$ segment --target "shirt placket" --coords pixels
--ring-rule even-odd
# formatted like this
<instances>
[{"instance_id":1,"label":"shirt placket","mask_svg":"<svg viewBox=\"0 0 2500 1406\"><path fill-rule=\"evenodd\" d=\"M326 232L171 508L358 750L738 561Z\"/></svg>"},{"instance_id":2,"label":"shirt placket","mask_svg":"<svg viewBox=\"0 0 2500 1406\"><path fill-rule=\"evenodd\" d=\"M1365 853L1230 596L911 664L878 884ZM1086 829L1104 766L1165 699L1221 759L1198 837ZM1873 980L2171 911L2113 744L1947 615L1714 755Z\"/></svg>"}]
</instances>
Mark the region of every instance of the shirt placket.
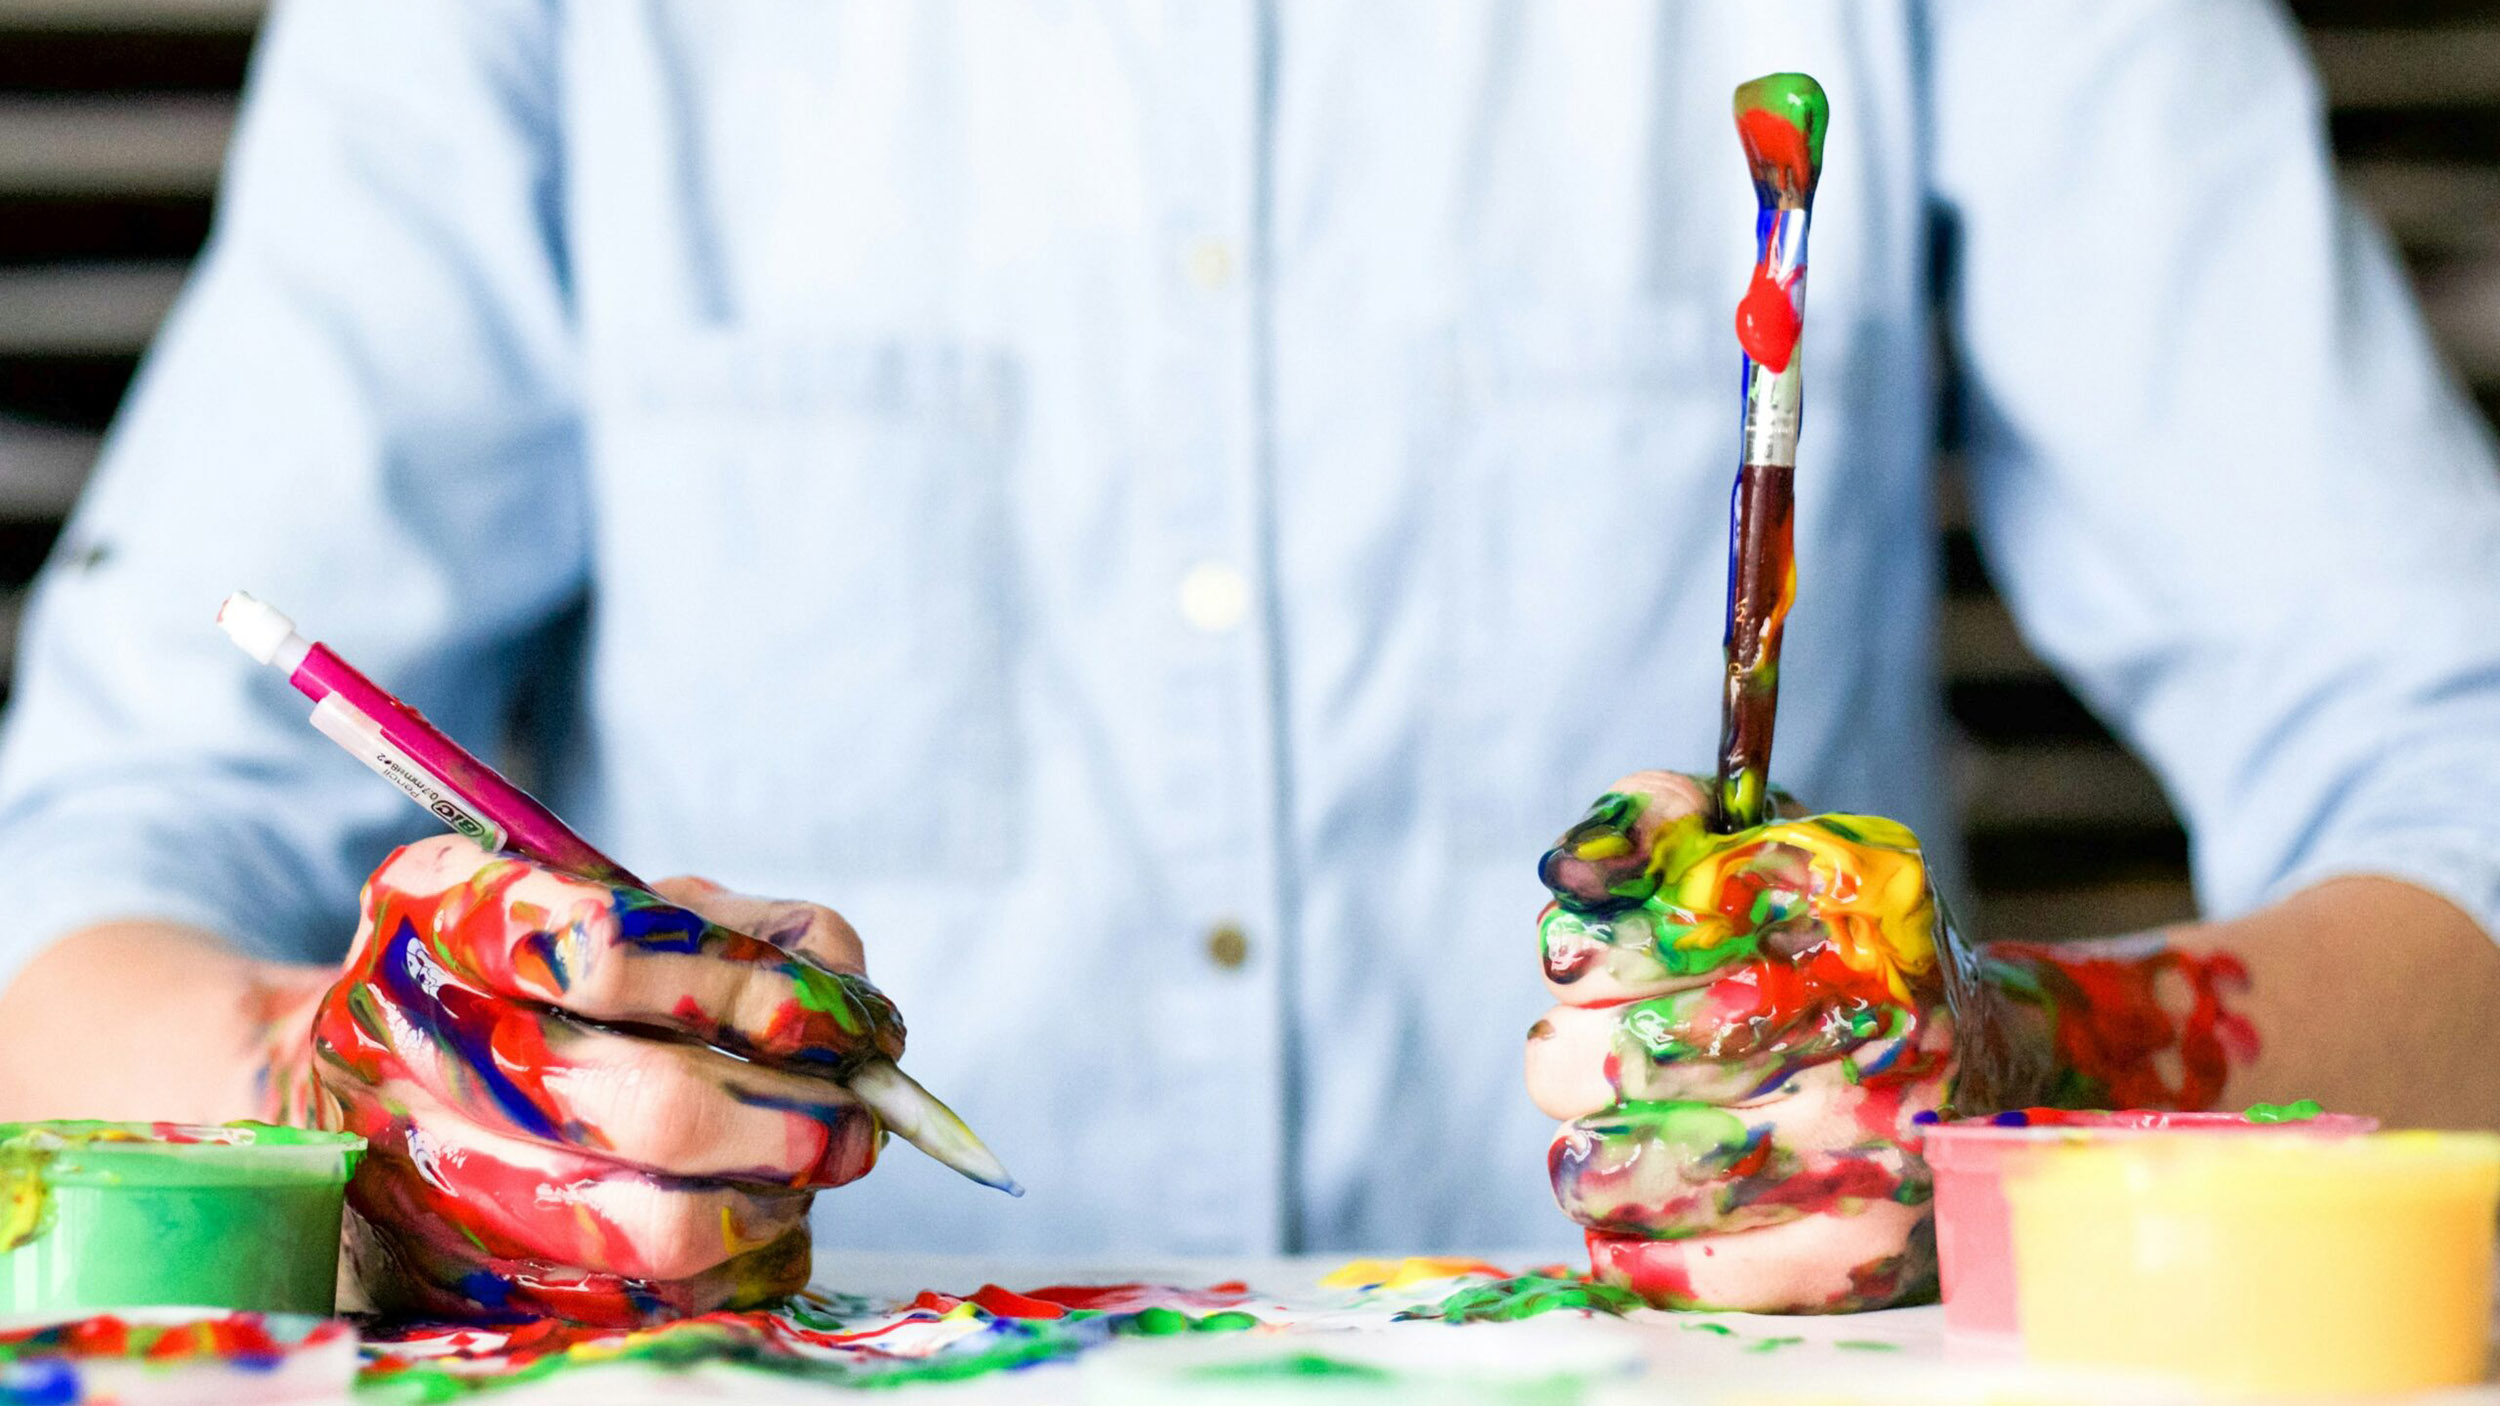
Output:
<instances>
[{"instance_id":1,"label":"shirt placket","mask_svg":"<svg viewBox=\"0 0 2500 1406\"><path fill-rule=\"evenodd\" d=\"M1146 555L1169 602L1160 705L1159 842L1176 902L1158 929L1159 1001L1151 1016L1166 1063L1159 1076L1169 1244L1180 1253L1268 1249L1277 1223L1278 1047L1274 886L1269 851L1271 800L1262 747L1267 722L1265 628L1255 514L1260 438L1256 289L1250 274L1256 227L1260 20L1257 4L1174 0L1163 11L1165 54L1148 140L1157 210L1161 320L1155 352L1155 538Z\"/></svg>"}]
</instances>

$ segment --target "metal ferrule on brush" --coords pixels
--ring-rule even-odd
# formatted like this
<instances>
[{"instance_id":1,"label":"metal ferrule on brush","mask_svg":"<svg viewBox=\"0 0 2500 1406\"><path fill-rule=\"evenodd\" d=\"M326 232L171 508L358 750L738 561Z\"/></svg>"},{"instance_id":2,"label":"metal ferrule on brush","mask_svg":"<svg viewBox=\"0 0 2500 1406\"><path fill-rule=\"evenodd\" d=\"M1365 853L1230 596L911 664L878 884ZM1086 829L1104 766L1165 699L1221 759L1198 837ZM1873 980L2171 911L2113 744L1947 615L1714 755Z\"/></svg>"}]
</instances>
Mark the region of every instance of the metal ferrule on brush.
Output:
<instances>
[{"instance_id":1,"label":"metal ferrule on brush","mask_svg":"<svg viewBox=\"0 0 2500 1406\"><path fill-rule=\"evenodd\" d=\"M1776 373L1747 357L1744 363L1744 389L1741 443L1743 463L1794 468L1802 408L1802 347L1792 350L1785 367ZM1801 320L1803 314L1806 250L1810 208L1796 206L1766 209L1761 213L1764 262L1778 285L1785 289Z\"/></svg>"}]
</instances>

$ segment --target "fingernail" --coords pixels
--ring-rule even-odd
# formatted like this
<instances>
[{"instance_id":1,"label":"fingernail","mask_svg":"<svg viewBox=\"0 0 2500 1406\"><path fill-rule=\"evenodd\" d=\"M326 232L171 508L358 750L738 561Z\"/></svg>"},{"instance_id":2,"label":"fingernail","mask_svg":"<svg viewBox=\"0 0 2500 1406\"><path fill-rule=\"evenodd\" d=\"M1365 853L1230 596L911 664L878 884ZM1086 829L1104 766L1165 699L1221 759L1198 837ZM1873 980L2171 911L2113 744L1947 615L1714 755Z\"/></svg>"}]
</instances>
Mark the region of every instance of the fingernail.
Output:
<instances>
[{"instance_id":1,"label":"fingernail","mask_svg":"<svg viewBox=\"0 0 2500 1406\"><path fill-rule=\"evenodd\" d=\"M1638 851L1633 832L1646 805L1645 797L1617 792L1601 796L1586 815L1571 827L1539 862L1539 878L1561 903L1579 912L1616 911L1645 900L1656 885L1644 876L1648 857Z\"/></svg>"}]
</instances>

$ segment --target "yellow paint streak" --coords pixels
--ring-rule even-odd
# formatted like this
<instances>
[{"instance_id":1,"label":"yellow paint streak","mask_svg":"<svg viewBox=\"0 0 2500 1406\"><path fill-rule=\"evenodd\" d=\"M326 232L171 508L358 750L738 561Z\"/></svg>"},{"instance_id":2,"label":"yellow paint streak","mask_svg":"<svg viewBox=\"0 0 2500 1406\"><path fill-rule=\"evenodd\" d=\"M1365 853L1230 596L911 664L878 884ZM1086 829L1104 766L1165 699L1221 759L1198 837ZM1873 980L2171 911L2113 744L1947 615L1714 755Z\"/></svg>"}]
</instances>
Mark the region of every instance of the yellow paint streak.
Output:
<instances>
[{"instance_id":1,"label":"yellow paint streak","mask_svg":"<svg viewBox=\"0 0 2500 1406\"><path fill-rule=\"evenodd\" d=\"M1912 1000L1907 978L1924 976L1935 968L1935 911L1917 838L1907 827L1883 817L1839 814L1770 823L1725 836L1711 834L1697 817L1685 817L1659 836L1650 867L1661 883L1661 893L1692 926L1674 940L1679 948L1706 949L1748 934L1751 923L1718 913L1719 897L1746 868L1802 861L1806 871L1806 893L1836 953L1852 969L1882 978L1895 998L1908 1005ZM1859 836L1850 840L1832 826Z\"/></svg>"},{"instance_id":2,"label":"yellow paint streak","mask_svg":"<svg viewBox=\"0 0 2500 1406\"><path fill-rule=\"evenodd\" d=\"M1498 1278L1509 1278L1507 1271L1479 1260L1453 1257L1409 1257L1398 1260L1355 1259L1319 1279L1321 1287L1336 1289L1379 1290L1403 1289L1418 1283L1477 1275Z\"/></svg>"}]
</instances>

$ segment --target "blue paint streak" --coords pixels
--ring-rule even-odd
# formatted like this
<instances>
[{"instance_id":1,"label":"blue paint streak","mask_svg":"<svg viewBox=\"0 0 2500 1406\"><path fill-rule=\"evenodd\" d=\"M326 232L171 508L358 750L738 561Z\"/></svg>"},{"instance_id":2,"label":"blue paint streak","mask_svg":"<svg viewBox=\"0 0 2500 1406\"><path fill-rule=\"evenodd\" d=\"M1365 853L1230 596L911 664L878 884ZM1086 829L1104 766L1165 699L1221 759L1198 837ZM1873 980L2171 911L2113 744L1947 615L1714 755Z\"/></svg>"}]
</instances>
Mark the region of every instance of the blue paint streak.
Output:
<instances>
[{"instance_id":1,"label":"blue paint streak","mask_svg":"<svg viewBox=\"0 0 2500 1406\"><path fill-rule=\"evenodd\" d=\"M733 1099L743 1105L800 1114L828 1124L834 1123L859 1112L857 1105L789 1098L730 1086L726 1090Z\"/></svg>"},{"instance_id":2,"label":"blue paint streak","mask_svg":"<svg viewBox=\"0 0 2500 1406\"><path fill-rule=\"evenodd\" d=\"M71 1406L82 1399L82 1388L76 1368L67 1360L56 1358L39 1358L0 1367L0 1406Z\"/></svg>"},{"instance_id":3,"label":"blue paint streak","mask_svg":"<svg viewBox=\"0 0 2500 1406\"><path fill-rule=\"evenodd\" d=\"M696 914L627 889L616 890L615 912L620 939L628 945L651 951L692 954L700 951L708 925Z\"/></svg>"},{"instance_id":4,"label":"blue paint streak","mask_svg":"<svg viewBox=\"0 0 2500 1406\"><path fill-rule=\"evenodd\" d=\"M523 939L524 944L546 967L559 992L568 991L573 979L563 959L563 948L556 933L536 932Z\"/></svg>"},{"instance_id":5,"label":"blue paint streak","mask_svg":"<svg viewBox=\"0 0 2500 1406\"><path fill-rule=\"evenodd\" d=\"M457 983L418 940L414 923L404 920L391 938L375 978L384 995L398 1006L419 1031L462 1059L489 1093L498 1109L521 1130L550 1141L564 1140L548 1114L502 1071L485 1042L491 1000Z\"/></svg>"},{"instance_id":6,"label":"blue paint streak","mask_svg":"<svg viewBox=\"0 0 2500 1406\"><path fill-rule=\"evenodd\" d=\"M515 1288L508 1280L485 1270L471 1270L460 1278L460 1290L466 1297L488 1309L501 1309L506 1306Z\"/></svg>"}]
</instances>

